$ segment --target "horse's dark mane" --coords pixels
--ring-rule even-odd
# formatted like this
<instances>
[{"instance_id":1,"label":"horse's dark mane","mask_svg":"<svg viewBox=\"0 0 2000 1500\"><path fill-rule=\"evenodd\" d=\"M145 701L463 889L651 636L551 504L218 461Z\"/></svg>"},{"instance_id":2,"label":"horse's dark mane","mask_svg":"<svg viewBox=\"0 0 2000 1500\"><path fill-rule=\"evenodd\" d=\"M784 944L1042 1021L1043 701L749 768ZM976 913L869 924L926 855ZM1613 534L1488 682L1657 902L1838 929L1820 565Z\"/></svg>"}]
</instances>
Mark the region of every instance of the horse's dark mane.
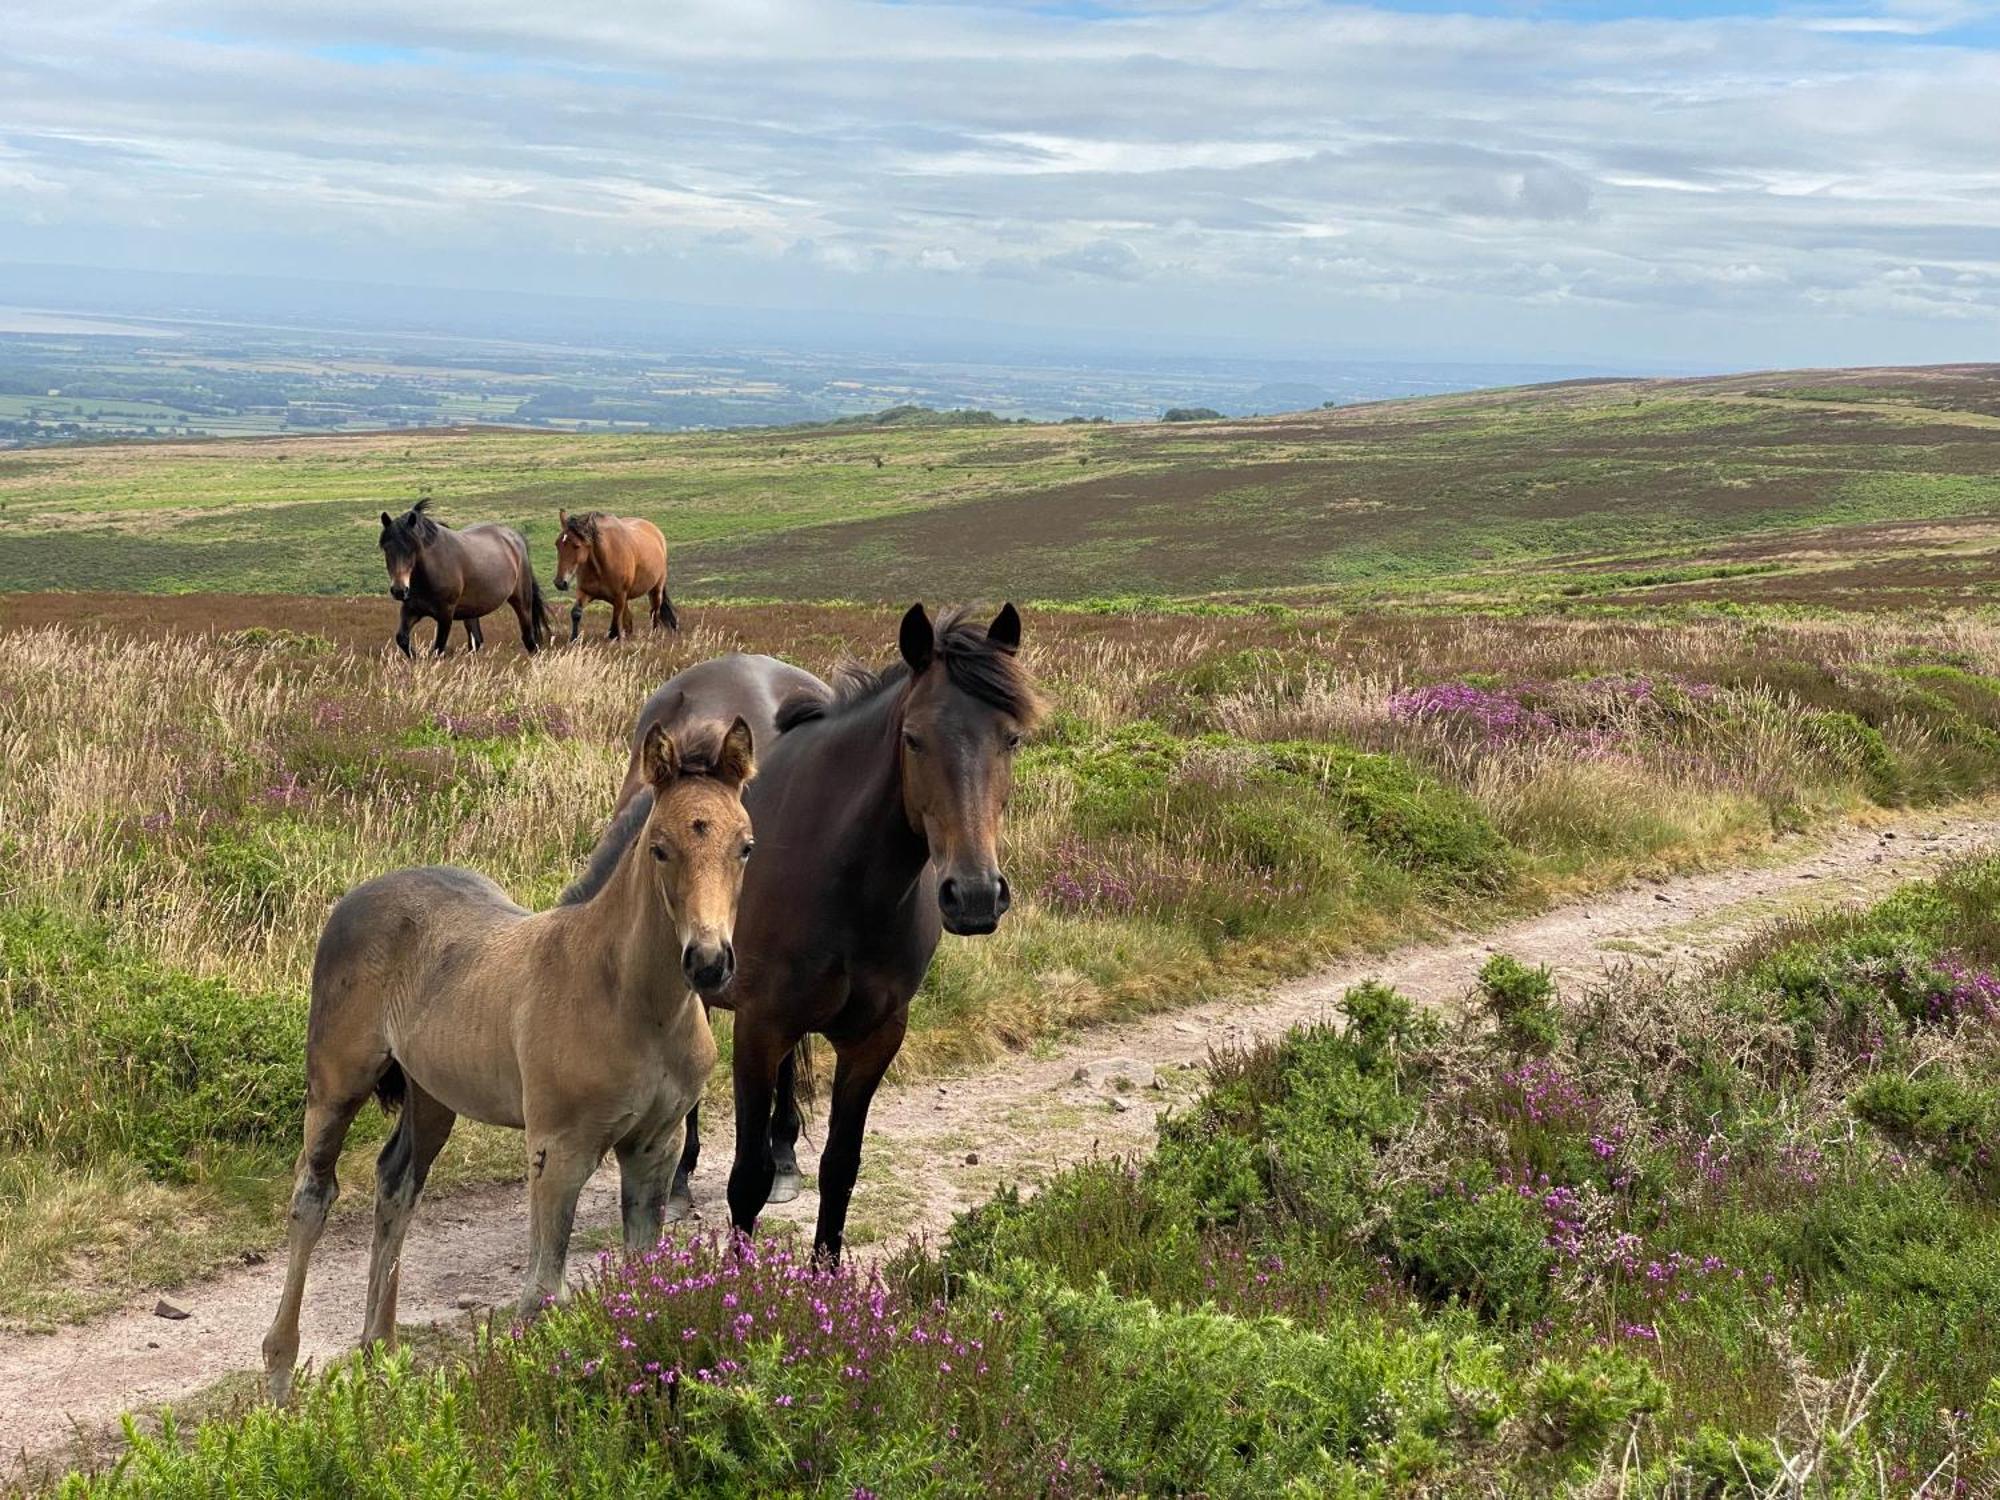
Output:
<instances>
[{"instance_id":1,"label":"horse's dark mane","mask_svg":"<svg viewBox=\"0 0 2000 1500\"><path fill-rule=\"evenodd\" d=\"M656 798L651 786L642 786L630 804L613 820L592 851L584 872L557 898L559 907L584 904L604 888L650 816ZM673 732L680 773L684 777L714 775L720 765L728 728L720 723L705 722L679 726Z\"/></svg>"},{"instance_id":2,"label":"horse's dark mane","mask_svg":"<svg viewBox=\"0 0 2000 1500\"><path fill-rule=\"evenodd\" d=\"M1016 718L1025 729L1034 725L1041 712L1041 701L1016 652L993 641L984 628L968 618L970 606L962 606L943 613L936 624L936 649L953 684L977 699ZM781 734L802 724L838 717L910 680L909 666L901 660L875 671L855 663L844 663L835 671L832 696L808 689L790 695L776 710L776 724Z\"/></svg>"},{"instance_id":3,"label":"horse's dark mane","mask_svg":"<svg viewBox=\"0 0 2000 1500\"><path fill-rule=\"evenodd\" d=\"M419 541L427 541L441 529L441 524L429 513L433 497L426 495L420 497L394 524L394 529L397 533Z\"/></svg>"},{"instance_id":4,"label":"horse's dark mane","mask_svg":"<svg viewBox=\"0 0 2000 1500\"><path fill-rule=\"evenodd\" d=\"M594 544L599 538L600 523L606 518L606 513L599 511L592 511L581 513L572 513L567 516L564 528L572 531L581 538Z\"/></svg>"}]
</instances>

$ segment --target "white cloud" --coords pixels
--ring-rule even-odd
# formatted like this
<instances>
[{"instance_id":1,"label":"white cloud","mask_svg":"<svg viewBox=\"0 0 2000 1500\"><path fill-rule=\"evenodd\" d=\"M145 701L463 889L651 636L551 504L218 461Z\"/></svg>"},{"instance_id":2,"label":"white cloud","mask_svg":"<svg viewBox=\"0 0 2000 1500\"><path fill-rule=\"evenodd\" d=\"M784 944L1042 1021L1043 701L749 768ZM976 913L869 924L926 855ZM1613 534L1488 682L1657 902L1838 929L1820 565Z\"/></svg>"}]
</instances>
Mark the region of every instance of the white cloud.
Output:
<instances>
[{"instance_id":1,"label":"white cloud","mask_svg":"<svg viewBox=\"0 0 2000 1500\"><path fill-rule=\"evenodd\" d=\"M1683 356L1697 338L1861 358L1965 351L1967 326L2000 331L2000 161L1993 149L2000 52L1968 41L2000 8L1979 0L1826 1L1794 15L1576 22L1519 10L1454 16L1276 0L1124 7L1098 18L951 0L696 0L667 9L495 0L359 1L337 8L232 0L86 0L15 8L0 65L0 261L98 242L176 258L181 266L481 282L503 263L511 283L576 285L650 258L674 267L677 292L785 297L1143 328L1221 329L1278 340L1489 336L1571 350ZM1386 304L1437 308L1435 329L1381 313Z\"/></svg>"}]
</instances>

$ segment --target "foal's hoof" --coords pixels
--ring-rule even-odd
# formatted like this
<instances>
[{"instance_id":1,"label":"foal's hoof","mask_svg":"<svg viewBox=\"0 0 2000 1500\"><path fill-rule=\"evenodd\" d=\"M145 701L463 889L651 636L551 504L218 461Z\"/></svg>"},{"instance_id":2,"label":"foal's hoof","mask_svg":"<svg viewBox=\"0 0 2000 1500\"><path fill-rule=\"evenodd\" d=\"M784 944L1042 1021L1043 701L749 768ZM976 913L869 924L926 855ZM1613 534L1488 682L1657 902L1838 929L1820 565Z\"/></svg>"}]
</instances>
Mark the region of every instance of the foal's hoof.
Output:
<instances>
[{"instance_id":1,"label":"foal's hoof","mask_svg":"<svg viewBox=\"0 0 2000 1500\"><path fill-rule=\"evenodd\" d=\"M799 1197L802 1189L801 1176L796 1172L779 1172L774 1178L767 1200L768 1204L781 1204L791 1202Z\"/></svg>"},{"instance_id":2,"label":"foal's hoof","mask_svg":"<svg viewBox=\"0 0 2000 1500\"><path fill-rule=\"evenodd\" d=\"M663 1212L663 1222L669 1224L679 1224L693 1217L695 1213L695 1206L691 1194L683 1192L675 1192L666 1202Z\"/></svg>"}]
</instances>

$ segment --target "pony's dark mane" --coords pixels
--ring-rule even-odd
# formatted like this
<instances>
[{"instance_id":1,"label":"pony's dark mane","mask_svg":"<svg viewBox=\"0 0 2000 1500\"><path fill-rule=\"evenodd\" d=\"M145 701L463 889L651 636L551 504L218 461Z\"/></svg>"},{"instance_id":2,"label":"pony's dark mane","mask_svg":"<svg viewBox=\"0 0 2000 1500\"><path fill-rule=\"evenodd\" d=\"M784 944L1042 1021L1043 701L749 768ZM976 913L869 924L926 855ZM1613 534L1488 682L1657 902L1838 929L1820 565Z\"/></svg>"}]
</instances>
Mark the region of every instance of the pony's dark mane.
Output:
<instances>
[{"instance_id":1,"label":"pony's dark mane","mask_svg":"<svg viewBox=\"0 0 2000 1500\"><path fill-rule=\"evenodd\" d=\"M613 820L592 851L584 872L558 897L558 907L586 903L604 888L650 816L656 798L652 786L642 786L630 804ZM673 733L681 777L713 776L721 762L728 727L707 722L680 726Z\"/></svg>"},{"instance_id":2,"label":"pony's dark mane","mask_svg":"<svg viewBox=\"0 0 2000 1500\"><path fill-rule=\"evenodd\" d=\"M394 530L399 534L419 540L427 540L441 528L441 524L429 513L433 497L426 495L417 499L414 503L394 524Z\"/></svg>"},{"instance_id":3,"label":"pony's dark mane","mask_svg":"<svg viewBox=\"0 0 2000 1500\"><path fill-rule=\"evenodd\" d=\"M572 513L566 518L565 527L581 538L594 544L599 538L600 523L606 518L606 513L599 511L591 511L583 513Z\"/></svg>"},{"instance_id":4,"label":"pony's dark mane","mask_svg":"<svg viewBox=\"0 0 2000 1500\"><path fill-rule=\"evenodd\" d=\"M953 684L977 699L1016 718L1024 728L1032 727L1041 713L1041 701L1016 652L991 640L986 628L969 619L970 606L960 606L941 615L936 626L936 649ZM909 666L901 660L875 671L854 663L845 663L835 671L831 696L807 688L790 696L776 710L776 724L781 734L802 724L838 717L909 681Z\"/></svg>"}]
</instances>

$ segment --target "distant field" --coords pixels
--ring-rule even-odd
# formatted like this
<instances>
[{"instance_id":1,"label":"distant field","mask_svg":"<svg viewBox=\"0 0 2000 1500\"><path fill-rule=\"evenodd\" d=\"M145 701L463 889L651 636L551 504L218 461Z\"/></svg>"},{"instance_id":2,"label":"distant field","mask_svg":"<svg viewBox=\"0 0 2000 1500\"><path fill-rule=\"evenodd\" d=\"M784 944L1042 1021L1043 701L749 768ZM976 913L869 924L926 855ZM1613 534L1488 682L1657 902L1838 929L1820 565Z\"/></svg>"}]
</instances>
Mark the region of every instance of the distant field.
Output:
<instances>
[{"instance_id":1,"label":"distant field","mask_svg":"<svg viewBox=\"0 0 2000 1500\"><path fill-rule=\"evenodd\" d=\"M872 600L973 594L1071 600L1145 594L1316 602L1402 595L1472 602L1580 596L1617 603L1741 599L1784 604L1979 603L1994 582L2000 520L2000 365L1915 370L1819 371L1700 380L1582 382L1208 424L791 429L663 436L461 431L55 448L0 454L0 588L359 593L381 588L374 515L429 490L448 520L502 519L523 527L546 568L557 506L651 515L674 543L674 592L686 596Z\"/></svg>"}]
</instances>

